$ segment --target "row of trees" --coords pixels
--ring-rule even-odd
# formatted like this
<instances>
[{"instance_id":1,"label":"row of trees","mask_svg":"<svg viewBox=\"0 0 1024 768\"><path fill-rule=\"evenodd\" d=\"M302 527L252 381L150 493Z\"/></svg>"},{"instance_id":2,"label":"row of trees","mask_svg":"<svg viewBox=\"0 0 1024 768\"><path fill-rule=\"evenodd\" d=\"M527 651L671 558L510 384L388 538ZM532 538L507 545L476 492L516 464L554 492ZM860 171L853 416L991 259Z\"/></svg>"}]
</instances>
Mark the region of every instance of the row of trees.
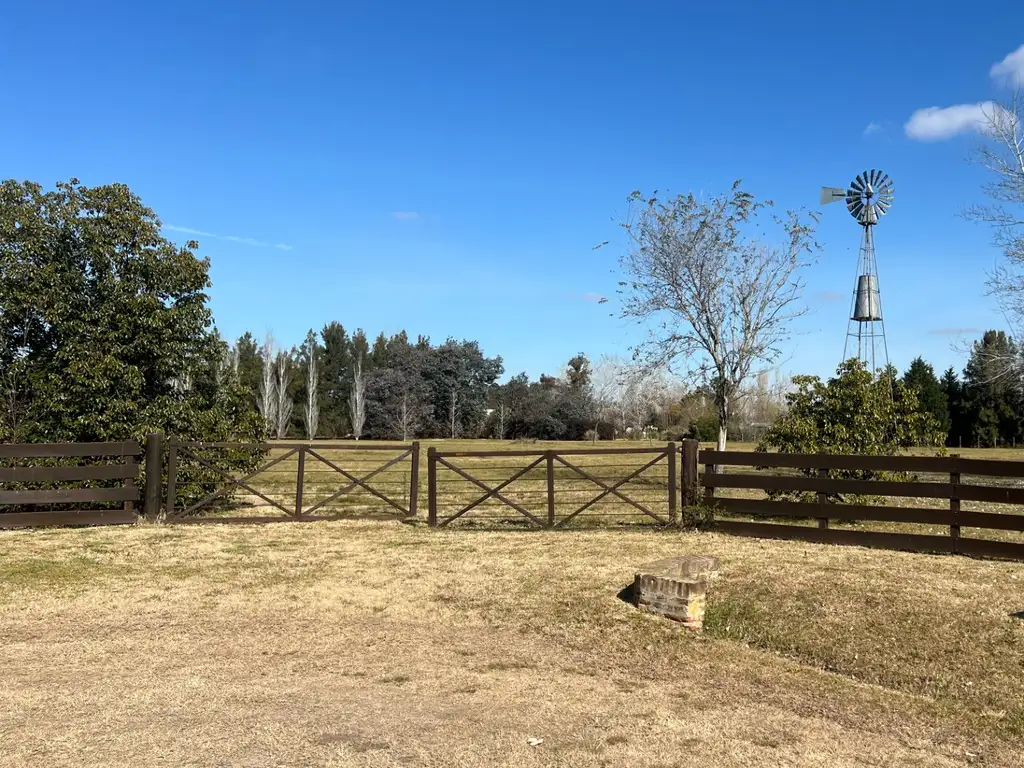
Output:
<instances>
[{"instance_id":1,"label":"row of trees","mask_svg":"<svg viewBox=\"0 0 1024 768\"><path fill-rule=\"evenodd\" d=\"M945 436L945 444L952 447L965 446L989 447L1015 444L1024 440L1024 393L1007 362L1020 357L1018 345L1002 331L990 330L971 346L967 363L961 376L951 366L939 378L932 367L920 357L913 361L902 378L902 383L916 392L922 409L931 415Z\"/></svg>"}]
</instances>

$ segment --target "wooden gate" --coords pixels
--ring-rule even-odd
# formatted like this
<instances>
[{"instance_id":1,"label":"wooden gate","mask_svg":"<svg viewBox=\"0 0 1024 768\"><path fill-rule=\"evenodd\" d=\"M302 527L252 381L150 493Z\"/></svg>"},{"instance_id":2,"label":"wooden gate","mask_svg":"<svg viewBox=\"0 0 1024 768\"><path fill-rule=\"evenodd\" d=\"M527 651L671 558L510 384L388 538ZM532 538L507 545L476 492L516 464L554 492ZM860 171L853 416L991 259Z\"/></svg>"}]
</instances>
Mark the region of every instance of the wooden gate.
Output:
<instances>
[{"instance_id":1,"label":"wooden gate","mask_svg":"<svg viewBox=\"0 0 1024 768\"><path fill-rule=\"evenodd\" d=\"M604 522L645 522L666 525L676 520L676 445L670 442L666 447L607 449L481 451L441 452L432 447L428 449L428 520L431 526L444 526L456 521L518 523L547 528L564 527L584 519L605 518Z\"/></svg>"},{"instance_id":2,"label":"wooden gate","mask_svg":"<svg viewBox=\"0 0 1024 768\"><path fill-rule=\"evenodd\" d=\"M165 521L177 523L246 523L370 518L389 519L413 517L417 512L419 444L293 443L193 443L169 441Z\"/></svg>"}]
</instances>

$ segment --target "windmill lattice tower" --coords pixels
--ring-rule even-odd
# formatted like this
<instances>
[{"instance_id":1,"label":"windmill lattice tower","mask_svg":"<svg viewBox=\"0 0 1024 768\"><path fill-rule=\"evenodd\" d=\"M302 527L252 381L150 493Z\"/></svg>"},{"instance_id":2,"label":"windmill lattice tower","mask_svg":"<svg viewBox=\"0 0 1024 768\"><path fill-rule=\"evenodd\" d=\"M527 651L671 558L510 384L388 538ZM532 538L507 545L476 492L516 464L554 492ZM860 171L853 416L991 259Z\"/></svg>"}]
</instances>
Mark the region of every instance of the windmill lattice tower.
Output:
<instances>
[{"instance_id":1,"label":"windmill lattice tower","mask_svg":"<svg viewBox=\"0 0 1024 768\"><path fill-rule=\"evenodd\" d=\"M883 367L888 368L889 361L880 294L877 261L873 229L891 205L894 197L894 186L888 175L876 169L859 174L846 189L822 187L821 204L844 200L850 213L862 227L862 233L849 320L843 355L844 361L852 356L852 346L856 344L856 357L864 363L872 373Z\"/></svg>"}]
</instances>

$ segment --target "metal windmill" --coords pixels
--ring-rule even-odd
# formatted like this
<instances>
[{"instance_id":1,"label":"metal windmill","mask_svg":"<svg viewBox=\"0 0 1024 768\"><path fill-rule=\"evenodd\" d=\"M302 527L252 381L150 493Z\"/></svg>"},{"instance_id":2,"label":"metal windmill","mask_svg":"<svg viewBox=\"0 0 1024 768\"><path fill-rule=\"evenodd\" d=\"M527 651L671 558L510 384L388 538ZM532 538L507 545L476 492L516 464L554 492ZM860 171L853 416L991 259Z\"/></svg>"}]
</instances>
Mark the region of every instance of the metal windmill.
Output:
<instances>
[{"instance_id":1,"label":"metal windmill","mask_svg":"<svg viewBox=\"0 0 1024 768\"><path fill-rule=\"evenodd\" d=\"M853 355L850 348L856 339L857 356L873 373L883 366L888 367L889 362L879 289L879 283L873 229L892 204L894 193L893 183L886 174L876 169L859 174L846 189L822 187L821 204L844 200L850 213L863 228L849 322L843 357L844 360Z\"/></svg>"}]
</instances>

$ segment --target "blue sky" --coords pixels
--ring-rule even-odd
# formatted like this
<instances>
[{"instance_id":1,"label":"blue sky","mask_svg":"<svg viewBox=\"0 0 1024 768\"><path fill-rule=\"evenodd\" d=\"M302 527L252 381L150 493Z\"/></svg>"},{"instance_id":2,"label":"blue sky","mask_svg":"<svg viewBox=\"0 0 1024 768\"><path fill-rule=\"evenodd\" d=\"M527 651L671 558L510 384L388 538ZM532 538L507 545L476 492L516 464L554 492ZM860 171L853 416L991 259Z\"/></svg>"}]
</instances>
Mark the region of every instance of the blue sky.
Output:
<instances>
[{"instance_id":1,"label":"blue sky","mask_svg":"<svg viewBox=\"0 0 1024 768\"><path fill-rule=\"evenodd\" d=\"M88 185L124 181L157 211L174 240L198 239L212 262L212 307L224 335L271 330L288 345L332 319L365 330L476 338L488 353L503 355L507 371L554 372L575 352L626 354L639 333L614 315L618 235L615 221L630 190L722 191L736 179L781 207L817 208L820 185L844 186L861 170L881 167L894 179L897 201L876 234L890 355L901 368L920 353L940 368L962 362L950 344L1004 323L985 294L984 273L996 259L986 229L957 218L959 208L978 199L983 173L964 159L979 137L972 129L978 102L994 97L1024 64L1024 11L1019 0L987 3L977 12L945 12L932 3L896 2L861 27L856 7L832 3L722 3L570 1L387 3L236 2L42 2L10 4L0 21L8 111L0 125L0 176L51 183L75 175ZM830 374L841 356L858 244L858 228L841 205L823 208L821 262L807 273L809 315L798 324L785 370Z\"/></svg>"}]
</instances>

